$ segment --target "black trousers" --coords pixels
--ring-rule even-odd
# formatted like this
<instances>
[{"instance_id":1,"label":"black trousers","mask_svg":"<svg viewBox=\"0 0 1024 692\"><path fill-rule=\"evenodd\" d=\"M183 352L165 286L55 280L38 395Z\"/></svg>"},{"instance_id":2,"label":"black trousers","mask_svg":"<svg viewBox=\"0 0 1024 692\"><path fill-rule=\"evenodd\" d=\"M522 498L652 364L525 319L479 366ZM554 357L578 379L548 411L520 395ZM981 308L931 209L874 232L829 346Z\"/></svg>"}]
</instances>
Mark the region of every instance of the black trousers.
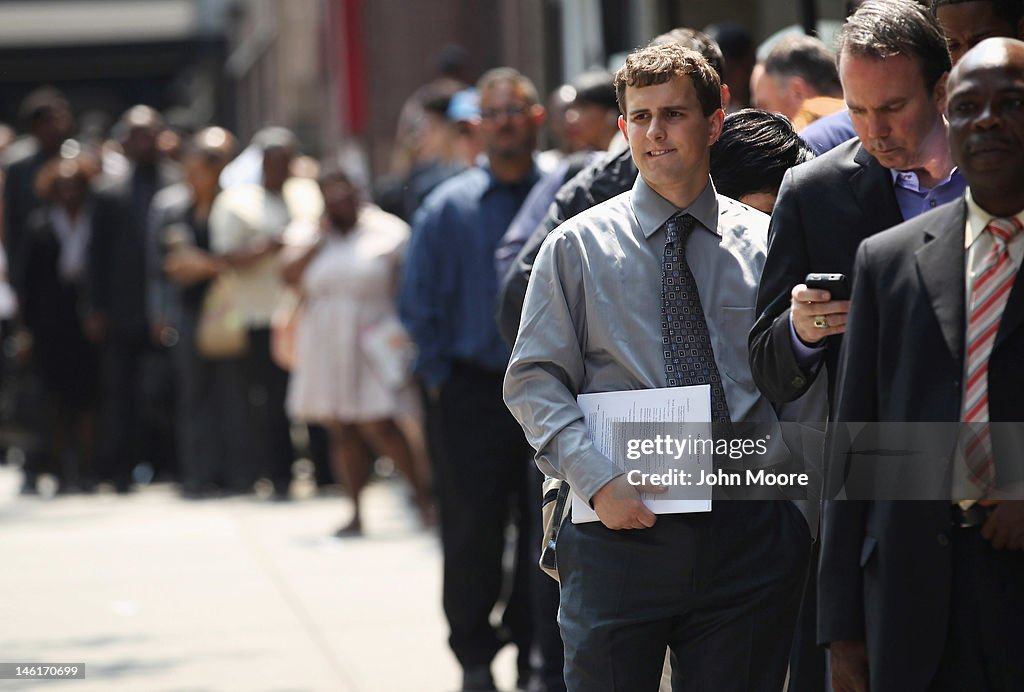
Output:
<instances>
[{"instance_id":1,"label":"black trousers","mask_svg":"<svg viewBox=\"0 0 1024 692\"><path fill-rule=\"evenodd\" d=\"M270 328L250 328L248 349L244 359L245 376L248 386L249 410L249 430L252 442L250 446L256 456L256 468L273 482L275 493L280 494L286 493L291 482L294 453L290 432L290 424L285 408L289 374L272 360L270 348Z\"/></svg>"},{"instance_id":2,"label":"black trousers","mask_svg":"<svg viewBox=\"0 0 1024 692\"><path fill-rule=\"evenodd\" d=\"M828 650L817 643L817 568L820 549L820 542L815 541L812 546L798 617L790 654L789 682L786 692L827 692L827 662Z\"/></svg>"},{"instance_id":3,"label":"black trousers","mask_svg":"<svg viewBox=\"0 0 1024 692\"><path fill-rule=\"evenodd\" d=\"M800 512L788 501L716 501L710 513L661 515L652 529L611 531L598 522L576 525L567 520L559 533L558 558L561 580L560 624L565 645L565 678L568 689L577 692L655 692L659 687L666 647L672 648L673 690L730 692L751 691L778 692L782 687L809 554L810 536Z\"/></svg>"},{"instance_id":4,"label":"black trousers","mask_svg":"<svg viewBox=\"0 0 1024 692\"><path fill-rule=\"evenodd\" d=\"M239 359L209 360L199 354L196 345L197 312L185 311L178 327L179 339L173 348L173 359L178 388L178 405L176 425L180 479L185 492L200 491L214 484L236 491L251 490L256 477L248 468L250 451L247 445L249 432L246 428L248 400L242 378L229 376L232 370L239 371L242 365Z\"/></svg>"},{"instance_id":5,"label":"black trousers","mask_svg":"<svg viewBox=\"0 0 1024 692\"><path fill-rule=\"evenodd\" d=\"M101 346L101 389L103 398L99 441L98 472L100 478L112 481L120 488L126 488L130 485L132 468L143 458L143 422L142 413L144 406L141 382L143 358L149 346L146 333L140 333L131 337L112 336Z\"/></svg>"},{"instance_id":6,"label":"black trousers","mask_svg":"<svg viewBox=\"0 0 1024 692\"><path fill-rule=\"evenodd\" d=\"M521 675L529 671L529 654L532 643L529 585L537 565L530 560L536 551L531 545L530 521L538 521L538 514L529 509L529 493L539 491L528 487L528 470L532 464L524 434L503 403L501 390L503 374L459 363L440 393L440 407L444 452L436 467L444 563L443 606L451 630L449 644L463 668L488 665L501 647L511 641L519 647L519 668ZM515 563L509 583L503 567L506 529L510 522L517 524L518 534ZM506 600L501 628L495 628L488 619L499 599Z\"/></svg>"},{"instance_id":7,"label":"black trousers","mask_svg":"<svg viewBox=\"0 0 1024 692\"><path fill-rule=\"evenodd\" d=\"M982 537L980 527L952 529L953 582L951 591L950 614L945 647L937 674L928 692L954 692L964 690L975 692L1013 692L1024 690L1024 643L1024 551L995 550L989 541Z\"/></svg>"}]
</instances>

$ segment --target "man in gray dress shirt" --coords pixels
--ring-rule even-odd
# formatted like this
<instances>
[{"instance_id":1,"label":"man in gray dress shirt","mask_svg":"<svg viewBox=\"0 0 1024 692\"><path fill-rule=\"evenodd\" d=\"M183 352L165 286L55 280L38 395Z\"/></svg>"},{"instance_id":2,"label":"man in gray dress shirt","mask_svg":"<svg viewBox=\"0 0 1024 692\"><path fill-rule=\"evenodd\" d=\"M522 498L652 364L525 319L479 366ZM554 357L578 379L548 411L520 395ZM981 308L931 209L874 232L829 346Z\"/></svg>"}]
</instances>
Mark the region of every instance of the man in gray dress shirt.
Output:
<instances>
[{"instance_id":1,"label":"man in gray dress shirt","mask_svg":"<svg viewBox=\"0 0 1024 692\"><path fill-rule=\"evenodd\" d=\"M561 581L560 625L565 646L565 677L569 690L657 690L666 645L674 652L673 689L781 690L809 543L807 526L791 502L715 502L711 513L654 515L620 469L593 446L575 398L581 393L669 387L677 373L668 373L662 339L663 275L669 224L688 214L680 255L694 281L683 284L683 300L699 301L700 329L711 348L712 403L733 423L776 421L775 411L754 386L746 358L746 335L754 319L754 299L766 249L768 216L717 194L709 178L709 149L721 132L723 118L718 77L699 54L673 44L634 51L616 77L621 127L640 172L634 188L573 218L551 234L539 254L526 297L522 322L504 385L505 401L523 426L543 472L568 480L575 493L591 503L601 522L563 525L558 544ZM725 402L715 402L717 384Z\"/></svg>"}]
</instances>

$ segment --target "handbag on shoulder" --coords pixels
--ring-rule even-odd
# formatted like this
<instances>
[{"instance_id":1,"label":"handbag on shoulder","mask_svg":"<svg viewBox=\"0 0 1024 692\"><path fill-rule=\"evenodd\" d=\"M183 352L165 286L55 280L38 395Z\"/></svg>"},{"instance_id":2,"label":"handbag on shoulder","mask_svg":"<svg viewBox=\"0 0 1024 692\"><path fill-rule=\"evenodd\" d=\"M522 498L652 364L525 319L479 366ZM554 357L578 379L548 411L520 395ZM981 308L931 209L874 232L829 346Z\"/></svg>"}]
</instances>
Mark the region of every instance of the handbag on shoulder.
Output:
<instances>
[{"instance_id":1,"label":"handbag on shoulder","mask_svg":"<svg viewBox=\"0 0 1024 692\"><path fill-rule=\"evenodd\" d=\"M246 353L248 346L248 332L244 317L238 306L236 277L229 271L220 274L212 283L205 294L197 327L196 342L197 349L201 356L212 359L223 359L241 356Z\"/></svg>"}]
</instances>

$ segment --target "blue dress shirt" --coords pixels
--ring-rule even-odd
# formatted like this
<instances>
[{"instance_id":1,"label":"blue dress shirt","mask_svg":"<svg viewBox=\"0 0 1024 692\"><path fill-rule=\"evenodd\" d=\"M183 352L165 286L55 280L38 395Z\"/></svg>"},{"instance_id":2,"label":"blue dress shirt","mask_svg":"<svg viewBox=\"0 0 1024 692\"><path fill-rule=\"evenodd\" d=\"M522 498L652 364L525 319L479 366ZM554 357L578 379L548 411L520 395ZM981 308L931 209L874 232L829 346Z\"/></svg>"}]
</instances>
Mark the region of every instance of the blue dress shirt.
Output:
<instances>
[{"instance_id":1,"label":"blue dress shirt","mask_svg":"<svg viewBox=\"0 0 1024 692\"><path fill-rule=\"evenodd\" d=\"M399 302L400 317L419 349L415 369L429 387L439 387L448 379L453 362L464 361L478 367L500 372L506 368L510 352L498 333L494 316L498 282L494 260L496 247L539 176L536 165L524 180L514 184L503 183L495 178L489 166L483 165L465 171L448 180L429 195L414 218L412 236Z\"/></svg>"}]
</instances>

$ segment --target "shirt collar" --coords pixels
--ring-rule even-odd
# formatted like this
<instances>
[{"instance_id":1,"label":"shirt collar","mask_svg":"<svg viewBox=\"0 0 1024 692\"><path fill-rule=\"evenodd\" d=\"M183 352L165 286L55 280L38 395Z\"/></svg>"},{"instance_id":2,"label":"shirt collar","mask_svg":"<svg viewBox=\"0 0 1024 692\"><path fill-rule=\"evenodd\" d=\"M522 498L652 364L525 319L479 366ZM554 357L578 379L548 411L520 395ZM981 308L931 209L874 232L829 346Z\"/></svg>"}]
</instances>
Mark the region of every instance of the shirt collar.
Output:
<instances>
[{"instance_id":1,"label":"shirt collar","mask_svg":"<svg viewBox=\"0 0 1024 692\"><path fill-rule=\"evenodd\" d=\"M690 214L703 226L717 235L721 235L718 226L718 205L717 194L710 177L705 188L689 207L681 210L656 192L638 175L632 190L632 203L635 215L645 238L649 238L653 233L663 226L670 217L680 211Z\"/></svg>"},{"instance_id":2,"label":"shirt collar","mask_svg":"<svg viewBox=\"0 0 1024 692\"><path fill-rule=\"evenodd\" d=\"M965 248L970 248L972 244L976 241L991 220L996 217L982 208L974 201L969 188L968 188L965 195L968 209L966 233L965 234ZM1024 225L1024 209L1014 216Z\"/></svg>"},{"instance_id":3,"label":"shirt collar","mask_svg":"<svg viewBox=\"0 0 1024 692\"><path fill-rule=\"evenodd\" d=\"M894 169L890 169L894 185L901 188L914 192L927 192L928 188L922 188L917 173L913 171L901 171ZM958 170L955 166L946 178L935 185L932 189L937 189L942 187L951 181L954 176L958 175Z\"/></svg>"},{"instance_id":4,"label":"shirt collar","mask_svg":"<svg viewBox=\"0 0 1024 692\"><path fill-rule=\"evenodd\" d=\"M531 187L536 183L540 176L540 169L539 169L536 155L534 155L532 168L526 178L516 183L511 184L500 181L496 178L490 165L485 155L481 155L477 162L480 169L485 173L487 183L484 192L489 192L496 188L503 187L515 187L521 185L526 185Z\"/></svg>"}]
</instances>

